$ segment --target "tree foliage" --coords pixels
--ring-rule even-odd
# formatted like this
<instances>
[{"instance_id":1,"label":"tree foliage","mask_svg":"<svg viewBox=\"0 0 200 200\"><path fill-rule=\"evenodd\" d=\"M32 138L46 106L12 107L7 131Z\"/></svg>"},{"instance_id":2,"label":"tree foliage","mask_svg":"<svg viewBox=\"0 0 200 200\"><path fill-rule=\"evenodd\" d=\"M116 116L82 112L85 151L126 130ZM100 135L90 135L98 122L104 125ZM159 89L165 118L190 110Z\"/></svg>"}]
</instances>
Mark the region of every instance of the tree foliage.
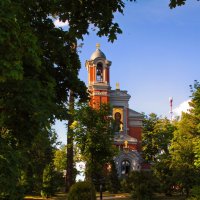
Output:
<instances>
[{"instance_id":1,"label":"tree foliage","mask_svg":"<svg viewBox=\"0 0 200 200\"><path fill-rule=\"evenodd\" d=\"M194 139L192 134L190 133L194 131L190 128L190 118L189 114L184 114L183 112L181 121L178 124L178 130L174 132L174 137L170 148L171 160L171 168L174 172L174 176L177 183L177 184L182 185L182 186L186 191L188 197L190 190L191 189L193 185L197 184L197 180L196 177L198 177L198 171L194 164L194 158L195 158L193 141Z\"/></svg>"},{"instance_id":2,"label":"tree foliage","mask_svg":"<svg viewBox=\"0 0 200 200\"><path fill-rule=\"evenodd\" d=\"M7 143L4 138L3 140L1 137L0 142L0 198L5 199L12 200L16 200L23 197L21 185L19 184L18 179L20 177L20 173L19 169L21 157L19 153L20 152L15 151L10 145L7 145Z\"/></svg>"},{"instance_id":3,"label":"tree foliage","mask_svg":"<svg viewBox=\"0 0 200 200\"><path fill-rule=\"evenodd\" d=\"M176 129L175 125L165 118L164 119L160 118L158 118L156 114L152 113L150 115L145 117L144 121L143 136L143 150L144 156L148 162L149 161L152 165L152 169L157 178L160 180L162 188L165 192L166 193L170 193L170 188L173 184L172 176L173 174L171 169L170 168L171 161L170 157L169 148L171 144L171 141L173 137L173 134Z\"/></svg>"},{"instance_id":4,"label":"tree foliage","mask_svg":"<svg viewBox=\"0 0 200 200\"><path fill-rule=\"evenodd\" d=\"M56 170L62 172L66 169L66 158L67 160L66 155L67 147L64 145L63 145L58 149L56 149L54 155L54 160L53 158L54 162L54 165Z\"/></svg>"},{"instance_id":5,"label":"tree foliage","mask_svg":"<svg viewBox=\"0 0 200 200\"><path fill-rule=\"evenodd\" d=\"M168 154L168 149L170 142L171 138L172 140L174 129L175 131L175 127L173 124L172 125L168 119L163 119L159 118L156 114L152 113L148 115L150 116L145 116L143 123L143 137L142 141L143 145L143 152L145 159L151 162L155 162L159 159L159 155L162 154Z\"/></svg>"},{"instance_id":6,"label":"tree foliage","mask_svg":"<svg viewBox=\"0 0 200 200\"><path fill-rule=\"evenodd\" d=\"M124 1L119 0L107 1L103 3L97 0L93 1L50 0L38 1L19 1L5 0L0 2L1 11L0 14L0 45L1 49L0 60L0 78L1 98L0 102L1 108L0 122L1 130L1 139L5 139L7 145L15 152L19 152L23 154L22 167L27 177L31 177L31 175L38 173L37 178L41 175L45 165L43 154L52 145L48 142L42 144L41 140L45 141L50 140L47 129L53 124L56 118L68 120L68 114L66 106L69 90L73 91L74 96L82 100L86 100L88 96L85 85L78 77L78 72L81 67L77 49L77 40L82 39L84 35L89 33L90 25L95 26L97 35L101 36L106 35L109 41L115 41L116 35L122 31L116 22L114 22L114 13L117 12L123 13ZM68 28L65 30L55 27L54 22L54 18L64 21L68 21ZM38 168L33 164L36 160L38 163ZM37 153L40 157L35 157ZM37 150L34 153L33 149Z\"/></svg>"},{"instance_id":7,"label":"tree foliage","mask_svg":"<svg viewBox=\"0 0 200 200\"><path fill-rule=\"evenodd\" d=\"M119 178L114 160L111 160L110 163L110 171L109 169L107 173L106 188L110 193L117 193L119 192L121 188Z\"/></svg>"},{"instance_id":8,"label":"tree foliage","mask_svg":"<svg viewBox=\"0 0 200 200\"><path fill-rule=\"evenodd\" d=\"M195 80L194 87L191 86L192 92L192 99L190 103L191 108L189 113L183 113L180 121L178 124L177 131L175 131L174 136L170 150L172 161L171 166L174 171L178 181L185 189L188 197L190 193L191 188L195 185L199 185L200 183L199 177L200 173L199 166L199 160L200 156L199 151L199 146L200 133L199 129L200 125L200 87L199 83Z\"/></svg>"},{"instance_id":9,"label":"tree foliage","mask_svg":"<svg viewBox=\"0 0 200 200\"><path fill-rule=\"evenodd\" d=\"M86 173L87 177L91 180L95 179L97 181L102 178L104 166L113 158L114 153L113 140L114 134L113 129L111 125L111 119L109 119L110 113L110 108L108 104L103 104L98 110L93 108L88 105L82 106L77 112L75 116L76 121L71 125L74 130L75 134L75 140L79 148L84 160L86 161L86 168L87 172Z\"/></svg>"},{"instance_id":10,"label":"tree foliage","mask_svg":"<svg viewBox=\"0 0 200 200\"><path fill-rule=\"evenodd\" d=\"M69 193L68 194L68 200L83 200L81 199L88 200L96 200L96 193L94 185L90 182L78 182L71 186Z\"/></svg>"},{"instance_id":11,"label":"tree foliage","mask_svg":"<svg viewBox=\"0 0 200 200\"><path fill-rule=\"evenodd\" d=\"M179 6L185 5L186 1L187 0L170 0L170 2L169 6L171 9L176 7ZM200 0L196 0L198 1Z\"/></svg>"},{"instance_id":12,"label":"tree foliage","mask_svg":"<svg viewBox=\"0 0 200 200\"><path fill-rule=\"evenodd\" d=\"M145 117L144 121L143 136L143 150L144 156L152 165L152 169L154 173L159 180L166 194L170 194L173 188L176 186L180 189L185 191L186 195L189 196L192 188L197 188L200 182L199 175L200 177L199 163L200 153L199 155L200 143L200 133L199 129L200 125L200 89L199 82L195 80L194 85L195 86L191 86L192 98L190 104L191 108L189 113L182 113L182 118L178 121L175 120L171 122L169 120L165 119L158 118L155 114L151 114Z\"/></svg>"},{"instance_id":13,"label":"tree foliage","mask_svg":"<svg viewBox=\"0 0 200 200\"><path fill-rule=\"evenodd\" d=\"M107 36L109 41L113 42L121 31L118 24L114 20L114 14L117 12L122 13L126 2L122 0L105 1L103 4L100 0L86 1L87 0L79 1L68 0L20 1L5 0L0 2L1 11L0 14L0 45L1 49L0 60L0 88L1 96L0 103L1 107L0 122L1 132L0 139L4 142L4 146L17 154L21 155L20 165L16 164L17 169L27 175L23 177L30 177L35 174L39 179L38 183L42 183L40 176L45 167L50 161L54 147L51 141L51 132L50 127L54 122L56 118L66 121L69 117L66 106L68 99L69 91L73 90L73 95L84 102L88 97L85 84L78 77L78 73L81 66L77 50L78 44L78 40L83 38L84 34L89 34L90 25L94 26L98 36ZM55 27L53 22L55 18L69 23L67 30ZM14 159L1 151L0 156L8 160ZM20 173L16 173L20 181ZM33 164L38 161L38 167ZM43 158L46 153L48 154L47 158ZM11 169L9 173L13 173ZM17 159L16 163L20 162Z\"/></svg>"}]
</instances>

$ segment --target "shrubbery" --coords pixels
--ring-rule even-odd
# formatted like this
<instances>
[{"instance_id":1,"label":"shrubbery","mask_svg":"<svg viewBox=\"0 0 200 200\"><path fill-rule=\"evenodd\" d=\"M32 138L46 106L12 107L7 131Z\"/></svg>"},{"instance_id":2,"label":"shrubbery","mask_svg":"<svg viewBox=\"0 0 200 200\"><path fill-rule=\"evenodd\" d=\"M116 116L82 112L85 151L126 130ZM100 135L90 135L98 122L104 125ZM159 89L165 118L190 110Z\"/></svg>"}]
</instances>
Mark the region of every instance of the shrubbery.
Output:
<instances>
[{"instance_id":1,"label":"shrubbery","mask_svg":"<svg viewBox=\"0 0 200 200\"><path fill-rule=\"evenodd\" d=\"M70 189L69 193L68 194L68 198L66 199L71 200L96 200L96 193L95 188L93 184L89 182L78 182L74 184Z\"/></svg>"},{"instance_id":2,"label":"shrubbery","mask_svg":"<svg viewBox=\"0 0 200 200\"><path fill-rule=\"evenodd\" d=\"M156 179L157 178L153 177L152 172L148 171L144 171L138 172L136 171L131 173L130 177L133 181L132 190L132 194L133 200L135 196L137 200L149 200L153 199L153 194L156 190L157 186L156 183Z\"/></svg>"},{"instance_id":3,"label":"shrubbery","mask_svg":"<svg viewBox=\"0 0 200 200\"><path fill-rule=\"evenodd\" d=\"M200 186L194 186L191 191L191 197L186 200L200 200Z\"/></svg>"},{"instance_id":4,"label":"shrubbery","mask_svg":"<svg viewBox=\"0 0 200 200\"><path fill-rule=\"evenodd\" d=\"M122 188L124 192L130 192L132 195L132 199L143 200L149 200L153 199L153 194L156 190L157 186L156 185L156 179L157 178L153 177L152 172L147 171L143 171L137 172L139 171L134 171L130 173L129 176L124 179L122 179L121 184Z\"/></svg>"},{"instance_id":5,"label":"shrubbery","mask_svg":"<svg viewBox=\"0 0 200 200\"><path fill-rule=\"evenodd\" d=\"M18 166L20 165L20 161L21 159L18 152L11 147L11 145L6 144L5 140L1 137L0 138L0 199L11 200L16 200L23 199L24 193L20 180L20 171Z\"/></svg>"},{"instance_id":6,"label":"shrubbery","mask_svg":"<svg viewBox=\"0 0 200 200\"><path fill-rule=\"evenodd\" d=\"M107 190L111 193L118 193L118 192L120 189L121 188L119 180L117 171L114 161L112 161L110 162L111 166L111 171L108 173L106 181L106 190Z\"/></svg>"},{"instance_id":7,"label":"shrubbery","mask_svg":"<svg viewBox=\"0 0 200 200\"><path fill-rule=\"evenodd\" d=\"M47 198L55 194L56 190L57 191L59 187L60 174L55 171L54 172L54 168L52 164L51 163L47 165L46 166L43 172L43 181L41 193L41 196Z\"/></svg>"}]
</instances>

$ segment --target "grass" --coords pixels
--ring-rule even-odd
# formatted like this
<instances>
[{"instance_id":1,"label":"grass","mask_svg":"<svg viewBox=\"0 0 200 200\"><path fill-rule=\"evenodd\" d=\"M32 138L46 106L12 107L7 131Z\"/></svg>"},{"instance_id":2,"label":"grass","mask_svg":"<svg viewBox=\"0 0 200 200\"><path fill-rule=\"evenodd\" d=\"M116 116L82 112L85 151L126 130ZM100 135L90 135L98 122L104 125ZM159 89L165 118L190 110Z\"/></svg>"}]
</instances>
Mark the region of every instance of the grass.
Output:
<instances>
[{"instance_id":1,"label":"grass","mask_svg":"<svg viewBox=\"0 0 200 200\"><path fill-rule=\"evenodd\" d=\"M67 194L65 193L57 193L56 195L50 198L47 199L49 200L67 200ZM37 195L32 196L28 195L30 196L27 196L23 199L28 200L43 200L46 198L42 198L41 196L35 196Z\"/></svg>"},{"instance_id":2,"label":"grass","mask_svg":"<svg viewBox=\"0 0 200 200\"><path fill-rule=\"evenodd\" d=\"M129 199L130 195L129 193L124 193L112 194L108 192L103 192L103 197L106 197L107 200L110 196L110 199L115 200L115 199L120 200L121 199L125 200L129 200L130 198ZM96 196L97 196L97 199L100 195L98 192Z\"/></svg>"},{"instance_id":3,"label":"grass","mask_svg":"<svg viewBox=\"0 0 200 200\"><path fill-rule=\"evenodd\" d=\"M165 194L156 194L155 200L185 200L185 196L182 196L178 194L173 194L173 196L165 196Z\"/></svg>"},{"instance_id":4,"label":"grass","mask_svg":"<svg viewBox=\"0 0 200 200\"><path fill-rule=\"evenodd\" d=\"M112 199L113 200L130 200L130 195L131 194L127 193L111 194L107 192L104 192L103 194L103 198L104 196L106 200ZM156 194L155 200L185 200L185 197L183 196L177 195L179 194L174 194L174 195L169 197L164 195L165 194ZM67 200L67 194L65 193L57 193L56 196L47 199L50 200ZM42 200L44 199L40 196L27 196L26 195L25 200ZM97 194L97 198L98 200L100 195L98 192Z\"/></svg>"}]
</instances>

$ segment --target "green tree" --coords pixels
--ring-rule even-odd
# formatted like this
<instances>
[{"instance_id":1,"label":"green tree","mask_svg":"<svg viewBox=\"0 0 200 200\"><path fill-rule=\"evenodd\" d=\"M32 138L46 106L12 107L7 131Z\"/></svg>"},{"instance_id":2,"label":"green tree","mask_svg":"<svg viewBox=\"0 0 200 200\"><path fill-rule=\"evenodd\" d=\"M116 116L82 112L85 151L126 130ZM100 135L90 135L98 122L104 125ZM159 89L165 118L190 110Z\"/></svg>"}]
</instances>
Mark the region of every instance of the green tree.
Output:
<instances>
[{"instance_id":1,"label":"green tree","mask_svg":"<svg viewBox=\"0 0 200 200\"><path fill-rule=\"evenodd\" d=\"M178 180L177 184L182 185L182 186L186 191L188 197L189 193L189 192L192 187L195 183L195 177L197 176L195 167L194 166L194 152L193 141L193 137L190 132L192 128L188 126L189 121L188 114L182 114L182 118L180 122L178 124L178 130L174 133L174 137L170 148L170 152L172 160L171 161L171 168L173 169L174 173L175 179Z\"/></svg>"},{"instance_id":2,"label":"green tree","mask_svg":"<svg viewBox=\"0 0 200 200\"><path fill-rule=\"evenodd\" d=\"M170 4L169 5L171 9L176 7L179 6L185 5L186 1L187 0L170 0ZM198 1L200 0L196 0Z\"/></svg>"},{"instance_id":3,"label":"green tree","mask_svg":"<svg viewBox=\"0 0 200 200\"><path fill-rule=\"evenodd\" d=\"M150 115L145 117L143 125L143 140L142 142L143 152L146 159L151 162L156 162L160 159L160 155L167 154L168 156L169 152L169 148L171 140L173 137L173 133L176 129L176 126L172 123L166 118L162 119L163 118L158 118L156 114L152 113Z\"/></svg>"},{"instance_id":4,"label":"green tree","mask_svg":"<svg viewBox=\"0 0 200 200\"><path fill-rule=\"evenodd\" d=\"M74 128L75 134L75 140L79 148L84 160L86 161L86 178L93 181L96 180L97 182L102 179L104 174L105 164L111 161L114 155L113 139L114 135L113 129L111 125L111 119L109 119L110 113L110 106L105 104L101 105L100 109L95 109L91 107L87 104L88 105L81 106L78 110L75 117L76 121L72 125L73 130Z\"/></svg>"},{"instance_id":5,"label":"green tree","mask_svg":"<svg viewBox=\"0 0 200 200\"><path fill-rule=\"evenodd\" d=\"M199 176L200 174L199 167L198 162L199 164L199 137L200 133L199 129L200 121L200 88L199 84L196 80L193 88L192 86L192 99L190 104L191 108L189 113L182 113L182 118L178 124L177 131L175 132L171 147L170 148L170 153L172 158L172 162L171 166L175 173L174 174L177 179L179 184L181 184L186 191L187 196L190 194L191 188L195 186L200 184Z\"/></svg>"},{"instance_id":6,"label":"green tree","mask_svg":"<svg viewBox=\"0 0 200 200\"><path fill-rule=\"evenodd\" d=\"M130 173L126 181L131 187L131 199L144 200L150 200L154 199L153 196L153 195L156 190L157 185L156 182L156 177L154 177L152 172L148 171L134 171Z\"/></svg>"},{"instance_id":7,"label":"green tree","mask_svg":"<svg viewBox=\"0 0 200 200\"><path fill-rule=\"evenodd\" d=\"M157 146L158 152L156 156L156 160L154 164L153 165L153 169L154 173L158 179L160 181L165 193L170 195L171 191L171 188L174 182L173 181L173 174L171 169L170 168L171 160L169 152L169 147L170 147L174 132L176 130L176 126L172 123L166 118L162 119L159 119L154 128L155 145Z\"/></svg>"},{"instance_id":8,"label":"green tree","mask_svg":"<svg viewBox=\"0 0 200 200\"><path fill-rule=\"evenodd\" d=\"M68 200L83 200L81 199L88 200L96 200L96 193L94 185L90 182L78 182L76 183L71 187L69 192L68 195Z\"/></svg>"},{"instance_id":9,"label":"green tree","mask_svg":"<svg viewBox=\"0 0 200 200\"><path fill-rule=\"evenodd\" d=\"M144 154L147 159L152 165L152 169L154 173L160 182L163 189L166 194L171 193L171 187L173 184L173 173L170 167L171 163L171 160L169 151L169 147L170 147L174 132L176 130L176 126L172 123L166 118L163 119L159 118L154 114L150 114L149 117L144 118L143 146Z\"/></svg>"},{"instance_id":10,"label":"green tree","mask_svg":"<svg viewBox=\"0 0 200 200\"><path fill-rule=\"evenodd\" d=\"M74 144L73 146L74 136L73 129L71 129L71 126L74 120L73 118L74 108L74 102L75 104L74 95L73 97L74 93L71 89L70 91L69 100L69 116L68 123L67 128L68 126L67 141L67 157L66 174L66 191L69 191L70 187L72 186L75 181L74 170Z\"/></svg>"},{"instance_id":11,"label":"green tree","mask_svg":"<svg viewBox=\"0 0 200 200\"><path fill-rule=\"evenodd\" d=\"M199 82L195 80L194 82L194 86L190 86L192 94L192 99L190 103L189 103L191 107L190 114L192 127L190 128L195 131L193 131L194 138L193 142L194 140L193 146L194 144L195 161L195 165L198 167L200 167L200 86Z\"/></svg>"},{"instance_id":12,"label":"green tree","mask_svg":"<svg viewBox=\"0 0 200 200\"><path fill-rule=\"evenodd\" d=\"M0 2L1 11L0 14L0 45L1 49L0 60L0 78L1 98L0 103L2 112L0 116L1 136L3 138L4 130L9 131L9 140L6 140L8 146L17 151L22 152L23 156L23 168L28 169L30 175L33 174L32 166L27 162L28 158L33 158L32 163L34 163L34 159L29 152L35 138L40 138L40 135L45 134L46 128L53 124L56 118L68 120L68 114L66 106L69 94L69 89L73 91L75 97L81 100L86 100L88 95L86 91L86 86L78 77L78 72L81 67L77 49L77 40L82 39L84 35L89 33L89 25L92 24L97 28L97 35L101 36L106 35L109 41L113 42L121 31L117 23L113 22L115 12L123 13L124 1L119 0L102 2L98 1L62 1L58 0L54 1L18 1L6 0ZM68 21L69 25L67 30L55 27L53 21L53 16L63 21Z\"/></svg>"},{"instance_id":13,"label":"green tree","mask_svg":"<svg viewBox=\"0 0 200 200\"><path fill-rule=\"evenodd\" d=\"M66 145L62 145L60 148L55 150L54 157L54 165L56 170L62 172L66 169L66 153L67 149Z\"/></svg>"},{"instance_id":14,"label":"green tree","mask_svg":"<svg viewBox=\"0 0 200 200\"><path fill-rule=\"evenodd\" d=\"M154 161L157 153L158 153L158 149L157 149L156 145L153 144L155 143L154 140L155 140L154 135L154 128L159 119L157 115L154 113L150 113L149 116L145 115L144 114L143 127L142 144L143 155L146 160L150 162Z\"/></svg>"},{"instance_id":15,"label":"green tree","mask_svg":"<svg viewBox=\"0 0 200 200\"><path fill-rule=\"evenodd\" d=\"M5 141L5 139L0 137L0 199L15 200L22 198L23 198L23 194L22 185L19 183L18 178L19 178L21 174L19 169L21 157L19 152L14 149L13 149L11 145L7 145L7 141Z\"/></svg>"},{"instance_id":16,"label":"green tree","mask_svg":"<svg viewBox=\"0 0 200 200\"><path fill-rule=\"evenodd\" d=\"M56 190L55 181L56 183L55 179L56 177L53 164L51 163L47 165L46 165L43 172L43 182L42 186L41 195L46 198L51 197L54 193L55 195Z\"/></svg>"},{"instance_id":17,"label":"green tree","mask_svg":"<svg viewBox=\"0 0 200 200\"><path fill-rule=\"evenodd\" d=\"M112 193L116 193L120 191L121 188L119 179L115 163L114 164L114 160L111 160L110 163L110 170L108 170L107 180L106 183L106 187L108 191Z\"/></svg>"}]
</instances>

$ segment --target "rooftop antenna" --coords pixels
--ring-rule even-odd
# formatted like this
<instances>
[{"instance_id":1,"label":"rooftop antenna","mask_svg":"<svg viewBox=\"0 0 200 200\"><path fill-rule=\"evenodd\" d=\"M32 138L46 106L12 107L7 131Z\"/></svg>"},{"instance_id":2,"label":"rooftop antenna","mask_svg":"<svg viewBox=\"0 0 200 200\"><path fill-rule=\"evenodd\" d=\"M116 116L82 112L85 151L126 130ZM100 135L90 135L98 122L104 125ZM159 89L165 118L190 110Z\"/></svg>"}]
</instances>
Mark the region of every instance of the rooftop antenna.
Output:
<instances>
[{"instance_id":1,"label":"rooftop antenna","mask_svg":"<svg viewBox=\"0 0 200 200\"><path fill-rule=\"evenodd\" d=\"M173 113L172 109L173 105L173 97L169 97L170 109L170 119L172 122Z\"/></svg>"}]
</instances>

